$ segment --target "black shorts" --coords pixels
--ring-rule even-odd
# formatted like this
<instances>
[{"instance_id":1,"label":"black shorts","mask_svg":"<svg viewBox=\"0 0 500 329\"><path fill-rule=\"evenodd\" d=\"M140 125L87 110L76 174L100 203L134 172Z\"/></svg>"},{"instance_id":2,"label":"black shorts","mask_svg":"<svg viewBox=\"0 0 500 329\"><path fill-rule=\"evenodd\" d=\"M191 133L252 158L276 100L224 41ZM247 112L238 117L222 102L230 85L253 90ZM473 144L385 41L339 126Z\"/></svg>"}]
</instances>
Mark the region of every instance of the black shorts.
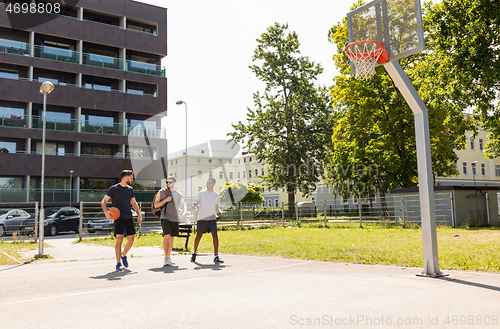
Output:
<instances>
[{"instance_id":1,"label":"black shorts","mask_svg":"<svg viewBox=\"0 0 500 329\"><path fill-rule=\"evenodd\" d=\"M178 236L179 236L179 222L174 222L167 220L169 219L163 219L162 217L161 222L161 223L163 234L163 235Z\"/></svg>"},{"instance_id":2,"label":"black shorts","mask_svg":"<svg viewBox=\"0 0 500 329\"><path fill-rule=\"evenodd\" d=\"M136 233L133 219L128 219L118 218L118 219L114 221L114 235L122 235L126 236L131 235L135 235Z\"/></svg>"},{"instance_id":3,"label":"black shorts","mask_svg":"<svg viewBox=\"0 0 500 329\"><path fill-rule=\"evenodd\" d=\"M217 224L216 220L200 220L198 221L197 222L197 233L204 233L217 232Z\"/></svg>"}]
</instances>

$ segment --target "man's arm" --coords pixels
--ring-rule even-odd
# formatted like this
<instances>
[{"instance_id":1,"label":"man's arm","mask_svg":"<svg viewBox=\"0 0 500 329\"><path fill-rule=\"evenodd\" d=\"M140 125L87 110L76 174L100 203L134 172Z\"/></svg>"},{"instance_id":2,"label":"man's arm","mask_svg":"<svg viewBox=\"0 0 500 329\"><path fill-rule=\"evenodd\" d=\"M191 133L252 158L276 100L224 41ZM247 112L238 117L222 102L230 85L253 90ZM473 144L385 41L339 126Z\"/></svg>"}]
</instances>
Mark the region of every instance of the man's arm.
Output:
<instances>
[{"instance_id":1,"label":"man's arm","mask_svg":"<svg viewBox=\"0 0 500 329\"><path fill-rule=\"evenodd\" d=\"M223 211L220 209L220 205L218 203L216 206L216 212L220 214L220 215L224 217L227 216L227 212Z\"/></svg>"},{"instance_id":2,"label":"man's arm","mask_svg":"<svg viewBox=\"0 0 500 329\"><path fill-rule=\"evenodd\" d=\"M185 219L187 215L187 206L185 202L184 203L184 199L181 199L181 206L183 210L183 212L181 216L181 219Z\"/></svg>"},{"instance_id":3,"label":"man's arm","mask_svg":"<svg viewBox=\"0 0 500 329\"><path fill-rule=\"evenodd\" d=\"M131 200L132 206L135 211L138 215L138 219L137 220L139 225L141 225L142 221L142 215L139 206L136 201L135 197L133 198L131 198Z\"/></svg>"},{"instance_id":4,"label":"man's arm","mask_svg":"<svg viewBox=\"0 0 500 329\"><path fill-rule=\"evenodd\" d=\"M155 205L154 203L155 208L159 208L162 207L168 202L172 200L171 196L170 196L163 200L160 200L160 192L158 192L155 198Z\"/></svg>"},{"instance_id":5,"label":"man's arm","mask_svg":"<svg viewBox=\"0 0 500 329\"><path fill-rule=\"evenodd\" d=\"M105 195L102 200L101 203L101 207L103 211L104 215L105 213L106 218L111 219L111 217L110 213L107 209L107 205L106 204L110 199L111 198L107 195Z\"/></svg>"}]
</instances>

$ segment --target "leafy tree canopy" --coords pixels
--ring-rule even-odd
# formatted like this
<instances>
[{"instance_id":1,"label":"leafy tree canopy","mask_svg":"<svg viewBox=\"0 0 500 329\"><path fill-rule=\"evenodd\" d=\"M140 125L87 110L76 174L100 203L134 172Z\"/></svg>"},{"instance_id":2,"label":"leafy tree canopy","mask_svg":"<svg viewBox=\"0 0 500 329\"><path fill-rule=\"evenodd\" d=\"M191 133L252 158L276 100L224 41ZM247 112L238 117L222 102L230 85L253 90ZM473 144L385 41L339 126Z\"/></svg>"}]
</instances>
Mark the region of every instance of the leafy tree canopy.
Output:
<instances>
[{"instance_id":1,"label":"leafy tree canopy","mask_svg":"<svg viewBox=\"0 0 500 329\"><path fill-rule=\"evenodd\" d=\"M324 160L326 145L330 143L331 129L331 112L328 99L328 90L323 87L317 88L314 84L318 75L322 72L321 66L300 55L298 35L288 30L288 25L275 23L257 40L258 44L252 59L256 64L249 67L266 85L264 93L254 92L254 109L248 108L247 119L248 123L239 122L233 125L234 131L228 134L233 142L245 142L245 149L257 156L258 160L267 165L266 175L261 179L272 188L284 188L288 193L289 207L294 203L294 193L298 190L305 194L311 194L321 175L321 171L316 169L316 164Z\"/></svg>"}]
</instances>

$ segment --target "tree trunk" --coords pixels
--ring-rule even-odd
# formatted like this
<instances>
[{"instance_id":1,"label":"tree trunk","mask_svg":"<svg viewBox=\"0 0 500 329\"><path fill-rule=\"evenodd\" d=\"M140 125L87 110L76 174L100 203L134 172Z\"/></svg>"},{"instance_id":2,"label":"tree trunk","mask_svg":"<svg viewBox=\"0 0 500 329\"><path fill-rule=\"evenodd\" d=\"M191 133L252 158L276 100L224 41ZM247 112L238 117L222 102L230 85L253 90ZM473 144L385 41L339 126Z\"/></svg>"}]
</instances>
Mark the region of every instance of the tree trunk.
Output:
<instances>
[{"instance_id":1,"label":"tree trunk","mask_svg":"<svg viewBox=\"0 0 500 329\"><path fill-rule=\"evenodd\" d=\"M288 212L289 218L293 218L295 215L295 191L289 189L288 192Z\"/></svg>"},{"instance_id":2,"label":"tree trunk","mask_svg":"<svg viewBox=\"0 0 500 329\"><path fill-rule=\"evenodd\" d=\"M373 217L373 204L372 191L373 190L369 189L369 193L368 197L369 196L370 212L370 216Z\"/></svg>"}]
</instances>

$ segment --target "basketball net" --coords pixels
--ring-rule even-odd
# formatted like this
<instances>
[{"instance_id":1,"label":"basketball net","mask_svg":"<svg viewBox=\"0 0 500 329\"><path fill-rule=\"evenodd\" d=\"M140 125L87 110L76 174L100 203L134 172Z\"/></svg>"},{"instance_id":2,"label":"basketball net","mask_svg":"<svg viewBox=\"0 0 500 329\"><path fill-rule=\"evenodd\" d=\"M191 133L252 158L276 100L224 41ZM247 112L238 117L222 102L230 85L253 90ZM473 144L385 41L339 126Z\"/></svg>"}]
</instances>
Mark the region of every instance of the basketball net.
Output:
<instances>
[{"instance_id":1,"label":"basketball net","mask_svg":"<svg viewBox=\"0 0 500 329\"><path fill-rule=\"evenodd\" d=\"M376 74L375 68L378 63L382 63L386 61L386 58L380 58L384 51L383 44L375 41L362 41L349 44L343 49L351 61L355 68L355 79L369 80Z\"/></svg>"}]
</instances>

